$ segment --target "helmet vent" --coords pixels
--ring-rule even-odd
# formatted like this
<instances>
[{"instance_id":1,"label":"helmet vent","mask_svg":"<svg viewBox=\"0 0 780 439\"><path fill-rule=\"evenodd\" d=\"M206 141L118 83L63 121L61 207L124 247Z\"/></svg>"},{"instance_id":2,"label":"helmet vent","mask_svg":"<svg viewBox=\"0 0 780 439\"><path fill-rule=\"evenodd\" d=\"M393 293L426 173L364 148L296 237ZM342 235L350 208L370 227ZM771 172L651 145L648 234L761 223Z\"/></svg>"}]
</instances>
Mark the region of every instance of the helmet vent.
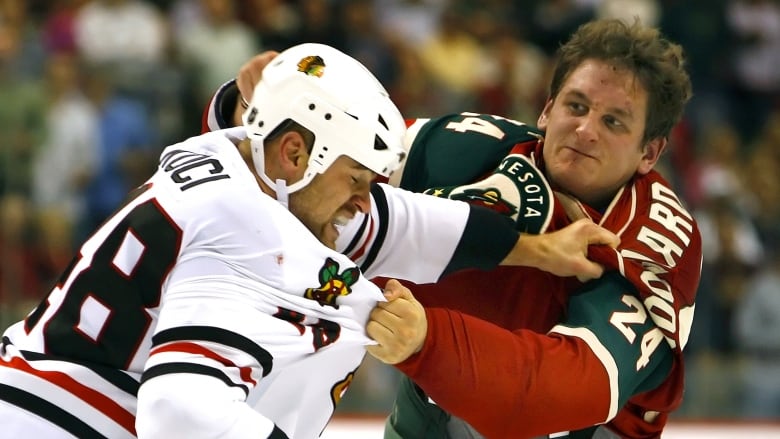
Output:
<instances>
[{"instance_id":1,"label":"helmet vent","mask_svg":"<svg viewBox=\"0 0 780 439\"><path fill-rule=\"evenodd\" d=\"M254 122L257 116L258 112L257 108L253 106L250 111L248 117L247 115L247 120L249 124L255 123Z\"/></svg>"},{"instance_id":2,"label":"helmet vent","mask_svg":"<svg viewBox=\"0 0 780 439\"><path fill-rule=\"evenodd\" d=\"M326 120L330 120L332 117L331 113L326 113L324 117L325 119Z\"/></svg>"},{"instance_id":3,"label":"helmet vent","mask_svg":"<svg viewBox=\"0 0 780 439\"><path fill-rule=\"evenodd\" d=\"M312 103L310 103L308 107L310 111L311 110L314 110L316 107L316 105Z\"/></svg>"},{"instance_id":4,"label":"helmet vent","mask_svg":"<svg viewBox=\"0 0 780 439\"><path fill-rule=\"evenodd\" d=\"M378 120L379 122L384 128L389 130L389 128L386 122L382 116L381 114L378 116Z\"/></svg>"},{"instance_id":5,"label":"helmet vent","mask_svg":"<svg viewBox=\"0 0 780 439\"><path fill-rule=\"evenodd\" d=\"M379 151L388 149L388 147L384 141L378 136L375 136L374 150L378 150Z\"/></svg>"}]
</instances>

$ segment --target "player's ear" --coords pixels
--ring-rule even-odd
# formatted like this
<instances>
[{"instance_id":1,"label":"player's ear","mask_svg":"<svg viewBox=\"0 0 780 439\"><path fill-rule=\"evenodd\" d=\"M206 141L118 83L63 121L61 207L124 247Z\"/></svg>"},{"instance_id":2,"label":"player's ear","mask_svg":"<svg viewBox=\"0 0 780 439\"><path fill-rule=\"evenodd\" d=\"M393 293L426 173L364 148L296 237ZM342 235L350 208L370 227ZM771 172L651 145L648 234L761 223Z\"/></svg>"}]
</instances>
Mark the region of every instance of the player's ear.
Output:
<instances>
[{"instance_id":1,"label":"player's ear","mask_svg":"<svg viewBox=\"0 0 780 439\"><path fill-rule=\"evenodd\" d=\"M645 144L644 148L644 152L636 172L642 175L647 174L655 165L659 159L667 144L667 137L659 137L652 140Z\"/></svg>"},{"instance_id":2,"label":"player's ear","mask_svg":"<svg viewBox=\"0 0 780 439\"><path fill-rule=\"evenodd\" d=\"M549 98L546 103L544 108L537 121L537 127L542 130L546 130L549 120L549 114L551 110L553 103L553 99Z\"/></svg>"},{"instance_id":3,"label":"player's ear","mask_svg":"<svg viewBox=\"0 0 780 439\"><path fill-rule=\"evenodd\" d=\"M301 175L306 169L308 165L309 153L305 140L300 133L293 131L289 131L282 135L280 139L280 163L286 175L292 176Z\"/></svg>"}]
</instances>

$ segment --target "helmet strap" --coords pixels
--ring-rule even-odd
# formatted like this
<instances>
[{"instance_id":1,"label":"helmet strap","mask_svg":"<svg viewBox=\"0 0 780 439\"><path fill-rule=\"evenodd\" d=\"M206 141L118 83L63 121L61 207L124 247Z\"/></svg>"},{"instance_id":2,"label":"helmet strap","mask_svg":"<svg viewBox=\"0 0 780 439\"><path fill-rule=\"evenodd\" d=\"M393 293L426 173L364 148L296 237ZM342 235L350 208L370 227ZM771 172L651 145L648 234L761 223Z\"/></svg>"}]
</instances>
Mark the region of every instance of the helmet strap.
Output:
<instances>
[{"instance_id":1,"label":"helmet strap","mask_svg":"<svg viewBox=\"0 0 780 439\"><path fill-rule=\"evenodd\" d=\"M286 208L289 209L289 187L286 183L286 180L282 179L277 179L275 186L275 192L277 201L281 204Z\"/></svg>"},{"instance_id":2,"label":"helmet strap","mask_svg":"<svg viewBox=\"0 0 780 439\"><path fill-rule=\"evenodd\" d=\"M294 192L306 186L313 179L313 175L307 170L302 178L292 185L288 185L286 180L277 178L274 182L265 172L264 152L264 146L262 140L256 139L251 139L251 146L253 149L257 148L258 153L253 154L253 160L256 172L263 182L270 188L274 190L277 201L288 209L289 207L289 194Z\"/></svg>"}]
</instances>

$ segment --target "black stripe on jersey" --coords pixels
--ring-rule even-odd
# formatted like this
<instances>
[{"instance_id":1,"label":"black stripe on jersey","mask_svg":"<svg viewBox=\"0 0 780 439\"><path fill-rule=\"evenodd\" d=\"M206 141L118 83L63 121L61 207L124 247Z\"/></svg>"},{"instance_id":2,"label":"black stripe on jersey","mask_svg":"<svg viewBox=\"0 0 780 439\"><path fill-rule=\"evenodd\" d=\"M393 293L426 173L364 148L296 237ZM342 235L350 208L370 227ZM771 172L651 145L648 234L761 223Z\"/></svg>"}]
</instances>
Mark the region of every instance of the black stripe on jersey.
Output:
<instances>
[{"instance_id":1,"label":"black stripe on jersey","mask_svg":"<svg viewBox=\"0 0 780 439\"><path fill-rule=\"evenodd\" d=\"M52 355L42 354L37 352L27 351L20 351L28 362L51 360L49 361L65 361L70 363L77 364L90 370L115 386L119 389L135 397L136 397L140 383L123 371L86 362L76 361Z\"/></svg>"},{"instance_id":2,"label":"black stripe on jersey","mask_svg":"<svg viewBox=\"0 0 780 439\"><path fill-rule=\"evenodd\" d=\"M345 254L349 254L357 245L362 239L366 228L368 224L370 219L370 215L365 215L359 229L353 238L353 239L342 253Z\"/></svg>"},{"instance_id":3,"label":"black stripe on jersey","mask_svg":"<svg viewBox=\"0 0 780 439\"><path fill-rule=\"evenodd\" d=\"M153 336L152 341L153 347L161 345L165 343L196 340L213 342L241 350L254 357L263 368L263 378L271 372L273 365L273 356L266 350L250 339L232 331L221 328L209 326L184 326L165 330Z\"/></svg>"},{"instance_id":4,"label":"black stripe on jersey","mask_svg":"<svg viewBox=\"0 0 780 439\"><path fill-rule=\"evenodd\" d=\"M494 269L510 252L518 240L518 233L514 228L514 222L503 216L485 207L470 205L470 211L467 223L462 236L448 265L442 275L466 268L477 268L487 270Z\"/></svg>"},{"instance_id":5,"label":"black stripe on jersey","mask_svg":"<svg viewBox=\"0 0 780 439\"><path fill-rule=\"evenodd\" d=\"M289 439L289 438L278 426L274 425L274 429L268 437L268 439Z\"/></svg>"},{"instance_id":6,"label":"black stripe on jersey","mask_svg":"<svg viewBox=\"0 0 780 439\"><path fill-rule=\"evenodd\" d=\"M4 384L0 384L0 399L45 419L78 438L91 439L104 439L107 438L75 416L54 404L40 397L25 391Z\"/></svg>"},{"instance_id":7,"label":"black stripe on jersey","mask_svg":"<svg viewBox=\"0 0 780 439\"><path fill-rule=\"evenodd\" d=\"M232 126L232 116L238 99L239 91L235 79L232 83L222 88L214 98L214 108L215 118L218 124L219 129L224 129Z\"/></svg>"},{"instance_id":8,"label":"black stripe on jersey","mask_svg":"<svg viewBox=\"0 0 780 439\"><path fill-rule=\"evenodd\" d=\"M197 364L180 362L174 363L166 363L153 366L143 373L141 381L142 384L153 378L164 375L171 374L177 374L184 373L210 376L220 380L230 387L237 387L243 390L248 397L249 388L245 385L237 384L230 379L225 373L212 367Z\"/></svg>"},{"instance_id":9,"label":"black stripe on jersey","mask_svg":"<svg viewBox=\"0 0 780 439\"><path fill-rule=\"evenodd\" d=\"M373 184L371 188L371 193L378 212L378 221L379 225L376 237L361 267L361 271L365 272L375 260L387 234L389 217L389 209L385 193L378 184Z\"/></svg>"}]
</instances>

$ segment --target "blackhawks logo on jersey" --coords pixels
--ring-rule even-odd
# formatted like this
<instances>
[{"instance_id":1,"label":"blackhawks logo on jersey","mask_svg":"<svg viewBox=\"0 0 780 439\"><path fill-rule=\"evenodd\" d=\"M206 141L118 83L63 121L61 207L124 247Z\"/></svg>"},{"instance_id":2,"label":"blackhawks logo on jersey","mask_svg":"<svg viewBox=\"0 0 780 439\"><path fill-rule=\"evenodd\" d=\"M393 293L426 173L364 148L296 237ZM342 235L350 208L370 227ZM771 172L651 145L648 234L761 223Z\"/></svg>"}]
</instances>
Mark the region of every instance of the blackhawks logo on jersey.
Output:
<instances>
[{"instance_id":1,"label":"blackhawks logo on jersey","mask_svg":"<svg viewBox=\"0 0 780 439\"><path fill-rule=\"evenodd\" d=\"M319 280L322 285L317 288L307 288L304 294L305 298L314 300L323 306L330 306L337 309L336 298L339 296L344 296L351 293L351 286L358 281L360 274L358 267L352 267L339 273L340 264L331 258L327 258L324 265L320 270L319 275Z\"/></svg>"},{"instance_id":2,"label":"blackhawks logo on jersey","mask_svg":"<svg viewBox=\"0 0 780 439\"><path fill-rule=\"evenodd\" d=\"M324 73L325 64L323 59L319 56L313 55L312 56L308 56L300 60L297 65L299 71L312 76L321 77Z\"/></svg>"}]
</instances>

